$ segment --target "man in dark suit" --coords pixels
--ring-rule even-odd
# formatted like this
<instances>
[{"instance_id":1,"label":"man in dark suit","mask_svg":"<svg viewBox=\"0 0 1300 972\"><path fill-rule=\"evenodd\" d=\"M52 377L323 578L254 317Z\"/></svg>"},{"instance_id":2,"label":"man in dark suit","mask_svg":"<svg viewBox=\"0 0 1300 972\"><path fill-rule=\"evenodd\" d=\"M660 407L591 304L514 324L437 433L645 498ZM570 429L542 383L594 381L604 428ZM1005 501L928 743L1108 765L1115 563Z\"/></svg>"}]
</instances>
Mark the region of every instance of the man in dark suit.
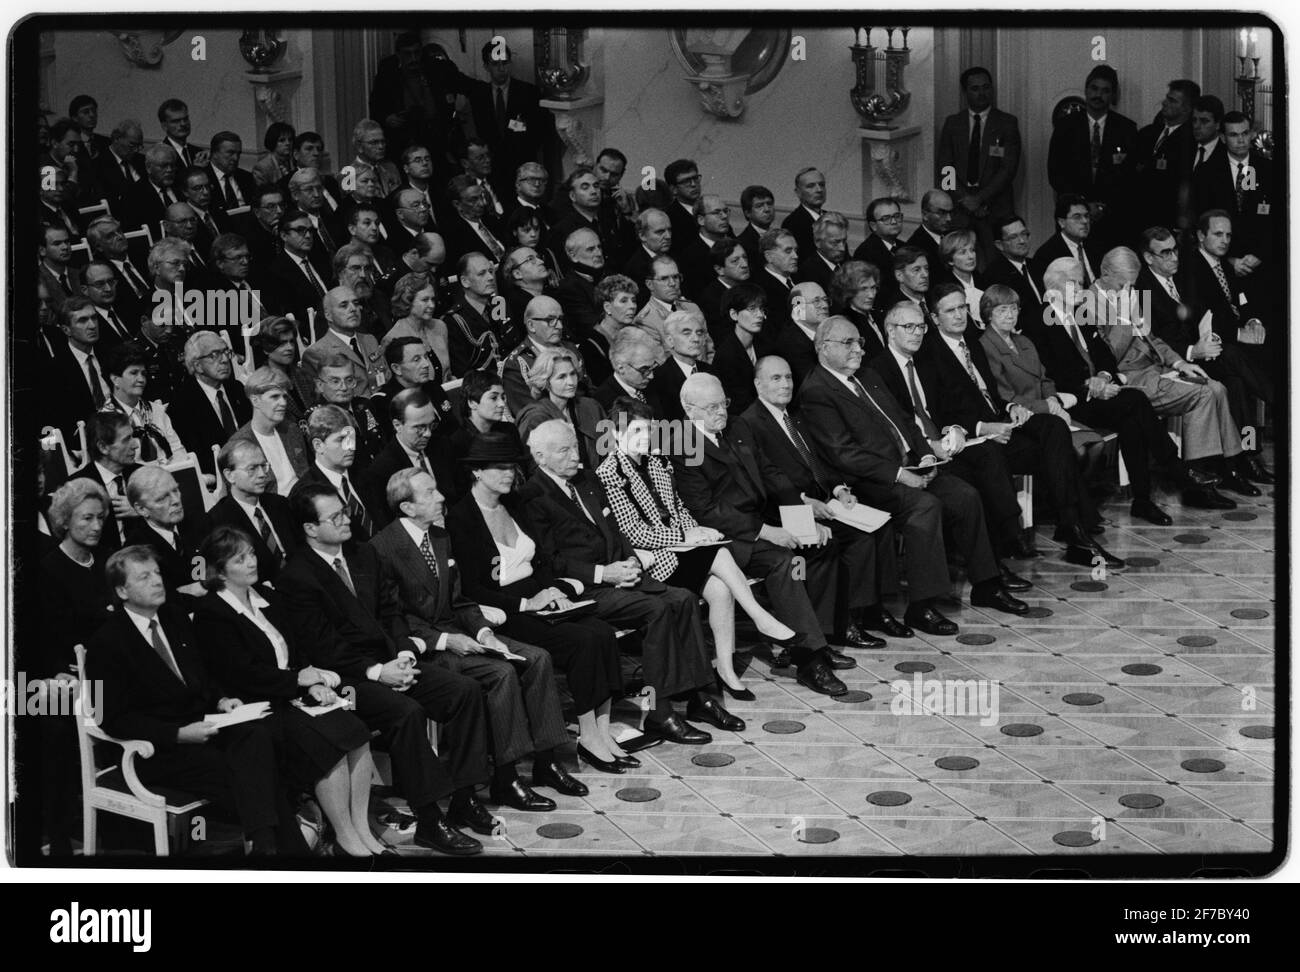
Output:
<instances>
[{"instance_id":1,"label":"man in dark suit","mask_svg":"<svg viewBox=\"0 0 1300 972\"><path fill-rule=\"evenodd\" d=\"M128 478L126 491L127 499L137 516L125 524L124 541L127 545L144 545L152 549L168 594L177 607L193 612L196 599L206 593L201 583L193 579L196 553L202 537L203 513L201 509L186 510L180 486L172 474L158 466L142 465Z\"/></svg>"},{"instance_id":2,"label":"man in dark suit","mask_svg":"<svg viewBox=\"0 0 1300 972\"><path fill-rule=\"evenodd\" d=\"M1193 106L1200 93L1200 86L1189 80L1170 81L1157 121L1139 130L1134 175L1126 202L1130 217L1128 237L1133 237L1147 227L1157 225L1170 227L1180 234L1190 233L1191 224L1189 208L1193 162L1196 152L1191 120Z\"/></svg>"},{"instance_id":3,"label":"man in dark suit","mask_svg":"<svg viewBox=\"0 0 1300 972\"><path fill-rule=\"evenodd\" d=\"M946 528L966 559L972 605L1023 615L1029 607L1003 589L999 567L991 549L978 493L957 477L942 470L928 470L920 462L933 451L870 369L860 370L864 354L855 326L845 318L836 316L825 319L818 328L819 365L802 384L796 401L819 454L836 479L842 479L860 500L892 514L894 528L905 537L909 604L902 623L932 635L954 635L958 628L934 607L935 600L950 593L944 534Z\"/></svg>"},{"instance_id":4,"label":"man in dark suit","mask_svg":"<svg viewBox=\"0 0 1300 972\"><path fill-rule=\"evenodd\" d=\"M778 334L790 321L790 299L798 270L800 253L794 236L783 228L767 231L759 242L764 260L757 271L751 270L750 281L762 288L766 296L768 315L766 327L772 335Z\"/></svg>"},{"instance_id":5,"label":"man in dark suit","mask_svg":"<svg viewBox=\"0 0 1300 972\"><path fill-rule=\"evenodd\" d=\"M773 191L763 186L750 185L743 190L740 197L741 210L747 222L737 238L744 247L749 260L751 272L762 266L764 261L760 245L761 236L772 228L775 221L775 204Z\"/></svg>"},{"instance_id":6,"label":"man in dark suit","mask_svg":"<svg viewBox=\"0 0 1300 972\"><path fill-rule=\"evenodd\" d=\"M445 503L437 481L425 471L410 468L396 472L386 485L386 505L394 520L369 542L397 584L399 600L412 634L426 642L426 662L474 679L482 690L493 749L492 802L525 811L554 811L555 802L534 792L518 778L515 763L532 753L534 785L551 787L569 796L586 796L587 788L569 775L557 753L568 741L549 652L493 632L489 614L500 624L505 618L498 609L481 606L463 596L444 521Z\"/></svg>"},{"instance_id":7,"label":"man in dark suit","mask_svg":"<svg viewBox=\"0 0 1300 972\"><path fill-rule=\"evenodd\" d=\"M395 53L380 60L371 88L369 99L369 117L382 124L389 151L398 156L437 110L436 95L425 74L421 60L421 40L418 31L403 31L394 41Z\"/></svg>"},{"instance_id":8,"label":"man in dark suit","mask_svg":"<svg viewBox=\"0 0 1300 972\"><path fill-rule=\"evenodd\" d=\"M697 163L689 159L676 159L664 168L664 177L672 200L665 205L672 229L672 239L669 253L676 259L680 259L681 255L698 234L695 206L702 194L702 178Z\"/></svg>"},{"instance_id":9,"label":"man in dark suit","mask_svg":"<svg viewBox=\"0 0 1300 972\"><path fill-rule=\"evenodd\" d=\"M1132 120L1113 110L1119 87L1117 73L1109 64L1098 64L1089 72L1085 84L1085 110L1066 115L1054 126L1049 147L1048 170L1049 182L1058 195L1081 195L1091 203L1093 211L1093 235L1105 250L1124 241L1121 235L1127 216L1114 210L1123 203L1122 195L1132 177L1136 162L1138 128Z\"/></svg>"},{"instance_id":10,"label":"man in dark suit","mask_svg":"<svg viewBox=\"0 0 1300 972\"><path fill-rule=\"evenodd\" d=\"M712 368L702 360L707 333L703 319L696 314L686 311L673 311L664 321L664 342L669 353L667 359L656 368L648 390L656 396L662 409L661 418L679 421L685 417L679 392L690 375L699 373L712 374Z\"/></svg>"},{"instance_id":11,"label":"man in dark suit","mask_svg":"<svg viewBox=\"0 0 1300 972\"><path fill-rule=\"evenodd\" d=\"M781 226L795 237L801 258L807 259L815 252L813 230L822 218L827 192L825 175L815 167L805 167L795 176L795 189L799 204L782 222Z\"/></svg>"},{"instance_id":12,"label":"man in dark suit","mask_svg":"<svg viewBox=\"0 0 1300 972\"><path fill-rule=\"evenodd\" d=\"M461 290L460 296L445 316L451 361L450 378L458 378L475 369L500 369L502 361L518 339L505 314L504 300L497 302L497 286L492 259L480 252L471 252L460 258L457 264L457 275Z\"/></svg>"},{"instance_id":13,"label":"man in dark suit","mask_svg":"<svg viewBox=\"0 0 1300 972\"><path fill-rule=\"evenodd\" d=\"M482 187L476 184L470 176L461 174L448 182L447 197L450 209L441 224L441 232L446 246L449 261L455 261L470 253L481 253L496 263L505 255L505 249L500 240L498 225L488 212L488 199Z\"/></svg>"},{"instance_id":14,"label":"man in dark suit","mask_svg":"<svg viewBox=\"0 0 1300 972\"><path fill-rule=\"evenodd\" d=\"M729 217L729 208L719 195L703 194L695 205L698 226L694 235L683 250L678 264L682 272L682 294L694 301L699 301L706 287L717 278L712 257L713 246L725 240L732 239Z\"/></svg>"},{"instance_id":15,"label":"man in dark suit","mask_svg":"<svg viewBox=\"0 0 1300 972\"><path fill-rule=\"evenodd\" d=\"M287 499L268 490L268 485L274 483L265 455L257 444L246 439L233 439L224 446L218 456L216 469L227 485L227 493L209 512L205 533L218 526L230 526L242 530L251 537L258 564L259 582L274 583L286 559L298 549L299 541Z\"/></svg>"},{"instance_id":16,"label":"man in dark suit","mask_svg":"<svg viewBox=\"0 0 1300 972\"><path fill-rule=\"evenodd\" d=\"M170 604L159 567L150 548L134 546L114 553L106 565L108 584L123 602L123 610L113 616L88 644L85 676L99 687L103 730L118 738L145 740L154 747L151 758L139 761L136 771L144 785L165 785L212 800L220 808L236 815L255 855L308 856L283 780L279 777L275 737L269 722L251 721L219 729L203 719L208 711L228 712L241 702L224 696L205 668L191 624L183 611Z\"/></svg>"},{"instance_id":17,"label":"man in dark suit","mask_svg":"<svg viewBox=\"0 0 1300 972\"><path fill-rule=\"evenodd\" d=\"M388 402L387 413L390 426L395 432L377 456L360 473L357 485L378 529L388 525L392 518L386 497L388 484L392 475L402 469L415 468L430 474L451 491L454 471L452 454L436 408L421 389L412 388L401 391Z\"/></svg>"},{"instance_id":18,"label":"man in dark suit","mask_svg":"<svg viewBox=\"0 0 1300 972\"><path fill-rule=\"evenodd\" d=\"M144 308L134 302L121 296L118 278L111 264L103 261L92 261L86 265L82 273L81 295L91 300L100 318L100 334L99 349L105 353L124 342L137 339L139 331L139 317Z\"/></svg>"},{"instance_id":19,"label":"man in dark suit","mask_svg":"<svg viewBox=\"0 0 1300 972\"><path fill-rule=\"evenodd\" d=\"M562 420L552 420L535 427L526 443L538 468L524 490L529 515L539 529L539 553L558 576L574 578L586 587L581 596L596 601L596 615L616 627L633 627L643 631L643 672L646 684L653 690L653 711L644 723L645 734L681 744L702 745L713 738L676 715L671 701L676 698L687 700L686 719L707 722L724 731L743 732L746 724L725 710L706 690L713 680L695 593L666 585L644 573L647 565L638 558L612 518L602 485L592 477L579 476L579 449L573 429Z\"/></svg>"},{"instance_id":20,"label":"man in dark suit","mask_svg":"<svg viewBox=\"0 0 1300 972\"><path fill-rule=\"evenodd\" d=\"M1046 267L1056 259L1067 258L1079 261L1084 272L1084 289L1088 288L1097 277L1102 254L1090 240L1091 226L1091 209L1086 199L1081 196L1066 194L1058 198L1054 211L1058 232L1043 243L1035 252L1030 264L1039 290L1043 290L1043 277Z\"/></svg>"},{"instance_id":21,"label":"man in dark suit","mask_svg":"<svg viewBox=\"0 0 1300 972\"><path fill-rule=\"evenodd\" d=\"M200 467L207 473L215 474L212 446L222 446L251 416L251 408L241 384L233 375L231 350L211 330L194 333L186 342L184 352L185 365L189 375L174 392L170 412L174 427L187 449L197 455Z\"/></svg>"},{"instance_id":22,"label":"man in dark suit","mask_svg":"<svg viewBox=\"0 0 1300 972\"><path fill-rule=\"evenodd\" d=\"M42 385L42 393L45 403L42 411L46 421L62 430L66 443L76 442L77 421L87 420L105 404L112 394L104 366L97 352L101 339L100 318L93 304L86 297L71 297L63 303L61 329L67 340L54 345L54 355Z\"/></svg>"},{"instance_id":23,"label":"man in dark suit","mask_svg":"<svg viewBox=\"0 0 1300 972\"><path fill-rule=\"evenodd\" d=\"M543 162L554 141L554 122L551 114L540 107L540 93L536 86L511 76L512 52L504 42L493 39L484 44L481 50L481 60L489 76L489 82L467 81L467 95L476 132L489 146L500 176L494 188L501 199L510 199L512 187L510 183L518 167L527 162Z\"/></svg>"},{"instance_id":24,"label":"man in dark suit","mask_svg":"<svg viewBox=\"0 0 1300 972\"><path fill-rule=\"evenodd\" d=\"M118 412L100 412L95 414L87 426L87 449L89 454L87 463L72 474L70 478L86 478L101 484L110 496L111 508L107 510L98 550L106 554L114 552L123 546L124 524L139 516L126 497L126 483L140 466L136 463L138 444L128 417Z\"/></svg>"},{"instance_id":25,"label":"man in dark suit","mask_svg":"<svg viewBox=\"0 0 1300 972\"><path fill-rule=\"evenodd\" d=\"M39 240L38 254L39 258L38 273L50 296L55 313L61 312L65 301L80 294L81 278L79 269L70 265L72 236L65 227L43 223L36 232Z\"/></svg>"},{"instance_id":26,"label":"man in dark suit","mask_svg":"<svg viewBox=\"0 0 1300 972\"><path fill-rule=\"evenodd\" d=\"M985 271L986 285L999 284L1011 287L1020 299L1018 329L1031 338L1043 324L1044 299L1040 281L1029 261L1030 233L1022 218L1013 213L993 221L993 243L995 252Z\"/></svg>"},{"instance_id":27,"label":"man in dark suit","mask_svg":"<svg viewBox=\"0 0 1300 972\"><path fill-rule=\"evenodd\" d=\"M107 195L110 206L114 212L118 212L134 186L147 178L144 162L140 152L143 142L142 130L138 122L128 119L118 123L111 133L109 144L94 161L98 181Z\"/></svg>"},{"instance_id":28,"label":"man in dark suit","mask_svg":"<svg viewBox=\"0 0 1300 972\"><path fill-rule=\"evenodd\" d=\"M256 187L256 183L251 173L239 167L242 150L242 141L236 133L225 130L213 136L210 143L210 157L207 170L213 184L212 208L223 214L230 210L251 204Z\"/></svg>"},{"instance_id":29,"label":"man in dark suit","mask_svg":"<svg viewBox=\"0 0 1300 972\"><path fill-rule=\"evenodd\" d=\"M561 307L564 318L566 335L570 341L580 341L592 332L604 317L603 302L596 293L596 286L604 274L605 259L601 242L597 233L590 229L576 229L562 241L568 269L551 294ZM525 318L521 317L513 323L515 327L523 327Z\"/></svg>"},{"instance_id":30,"label":"man in dark suit","mask_svg":"<svg viewBox=\"0 0 1300 972\"><path fill-rule=\"evenodd\" d=\"M808 587L823 630L833 644L857 648L881 648L885 642L866 633L867 627L889 629L895 637L910 637L913 633L889 614L881 603L882 592L896 592L896 552L892 528L887 525L870 534L836 520L826 504L834 499L851 507L858 502L847 484L833 482L825 464L816 456L809 430L791 405L795 386L789 365L779 356L767 356L758 360L753 381L759 396L734 423L738 434L762 455L763 485L773 497L792 488L803 503L812 507L816 521L831 531L824 555L809 557ZM832 569L814 580L813 564L826 560ZM772 470L779 470L784 479L776 478Z\"/></svg>"},{"instance_id":31,"label":"man in dark suit","mask_svg":"<svg viewBox=\"0 0 1300 972\"><path fill-rule=\"evenodd\" d=\"M1109 554L1093 537L1101 520L1080 476L1067 420L1048 413L1032 414L1026 407L1002 400L981 343L966 334L968 324L966 294L959 284L942 283L931 289L927 299L938 328L926 334L922 353L929 355L936 367L939 387L945 392L932 404L934 421L941 427L958 424L969 438L986 435L1005 446L1006 467L1014 474L1038 476L1057 514L1057 528L1054 539L1067 544L1066 561L1089 567L1099 554L1109 568L1122 568L1125 562Z\"/></svg>"},{"instance_id":32,"label":"man in dark suit","mask_svg":"<svg viewBox=\"0 0 1300 972\"><path fill-rule=\"evenodd\" d=\"M664 417L663 405L652 385L652 377L656 372L656 363L660 349L645 333L635 328L624 328L616 336L610 347L610 360L613 371L609 378L593 389L592 396L607 412L617 398L626 396L646 402L658 419Z\"/></svg>"},{"instance_id":33,"label":"man in dark suit","mask_svg":"<svg viewBox=\"0 0 1300 972\"><path fill-rule=\"evenodd\" d=\"M652 262L657 256L669 254L675 237L671 219L665 211L653 207L642 210L637 216L635 224L639 242L621 270L636 283L638 288L637 307L644 306L650 295L647 282L652 275Z\"/></svg>"},{"instance_id":34,"label":"man in dark suit","mask_svg":"<svg viewBox=\"0 0 1300 972\"><path fill-rule=\"evenodd\" d=\"M812 229L813 247L807 252L800 250L802 257L795 277L799 281L811 281L819 284L825 291L829 291L833 274L847 259L847 248L848 222L842 214L834 212L825 212Z\"/></svg>"},{"instance_id":35,"label":"man in dark suit","mask_svg":"<svg viewBox=\"0 0 1300 972\"><path fill-rule=\"evenodd\" d=\"M176 182L182 169L178 156L168 145L159 143L153 146L143 154L147 178L136 183L130 188L122 203L120 218L124 224L133 228L148 226L155 239L161 236L161 226L167 207L180 200L180 195L176 187Z\"/></svg>"},{"instance_id":36,"label":"man in dark suit","mask_svg":"<svg viewBox=\"0 0 1300 972\"><path fill-rule=\"evenodd\" d=\"M1014 185L1021 154L1021 143L1017 118L992 106L994 91L991 73L983 67L970 67L961 73L961 83L966 103L966 109L945 118L935 155L936 186L953 185L952 181L945 182L946 174L955 180L955 202L961 213L953 225L958 228L969 226L975 229L980 239L982 255L991 252L991 221L1014 210Z\"/></svg>"},{"instance_id":37,"label":"man in dark suit","mask_svg":"<svg viewBox=\"0 0 1300 972\"><path fill-rule=\"evenodd\" d=\"M676 482L682 500L699 524L719 531L730 541L729 551L748 577L761 578L774 614L797 633L788 648L800 684L820 694L836 696L848 691L831 667L852 668L852 659L836 656L828 645L803 578L810 565L797 551L799 543L790 533L769 521L773 513L770 503L781 498L769 495L764 480L781 481L784 476L776 467L765 477L761 465L771 461L753 449L736 428L728 428L723 387L713 375L694 375L681 389L694 449L676 451L672 457ZM819 541L824 543L830 531L819 531Z\"/></svg>"},{"instance_id":38,"label":"man in dark suit","mask_svg":"<svg viewBox=\"0 0 1300 972\"><path fill-rule=\"evenodd\" d=\"M320 172L313 168L302 168L289 177L288 188L293 206L307 215L312 227L311 258L318 271L322 271L322 276L332 278L331 267L334 254L349 239L342 215L334 211L325 203L324 186Z\"/></svg>"},{"instance_id":39,"label":"man in dark suit","mask_svg":"<svg viewBox=\"0 0 1300 972\"><path fill-rule=\"evenodd\" d=\"M306 420L304 433L314 455L313 462L295 485L294 491L305 484L328 486L338 494L344 503L350 519L350 537L360 544L368 541L375 531L373 515L360 491L359 482L362 467L358 462L358 441L357 430L350 412L338 404L330 403L313 408Z\"/></svg>"},{"instance_id":40,"label":"man in dark suit","mask_svg":"<svg viewBox=\"0 0 1300 972\"><path fill-rule=\"evenodd\" d=\"M381 732L393 762L398 790L417 816L416 843L448 854L465 855L481 852L481 844L453 828L465 824L481 834L493 833L493 819L474 795L475 787L488 779L485 715L477 682L437 666L416 664L430 646L411 637L393 581L372 547L349 545L352 536L347 509L330 486L300 483L290 498L292 513L306 541L281 571L278 586L313 664L337 673L354 702L356 714L371 728ZM429 746L426 718L439 722L440 749L446 769ZM450 793L452 799L445 818L436 802Z\"/></svg>"},{"instance_id":41,"label":"man in dark suit","mask_svg":"<svg viewBox=\"0 0 1300 972\"><path fill-rule=\"evenodd\" d=\"M880 290L877 296L876 305L882 307L892 306L897 292L893 271L893 252L900 244L903 215L898 201L890 197L878 197L869 203L864 213L869 234L853 253L853 259L868 262L876 267L880 275Z\"/></svg>"},{"instance_id":42,"label":"man in dark suit","mask_svg":"<svg viewBox=\"0 0 1300 972\"><path fill-rule=\"evenodd\" d=\"M941 253L942 238L952 229L956 212L954 198L943 190L932 189L923 194L921 206L921 223L908 239L908 245L925 253L931 281L936 282L944 277L947 268Z\"/></svg>"},{"instance_id":43,"label":"man in dark suit","mask_svg":"<svg viewBox=\"0 0 1300 972\"><path fill-rule=\"evenodd\" d=\"M331 274L312 261L313 239L312 223L307 213L291 208L280 219L277 230L282 249L272 258L265 282L272 300L280 312L294 317L300 334L308 344L315 339L315 333L310 328L312 317L320 315L323 298L331 285Z\"/></svg>"},{"instance_id":44,"label":"man in dark suit","mask_svg":"<svg viewBox=\"0 0 1300 972\"><path fill-rule=\"evenodd\" d=\"M772 353L780 355L792 372L795 390L817 363L815 344L816 328L829 312L829 301L825 291L818 283L804 282L795 285L790 296L791 306L791 320L776 335Z\"/></svg>"}]
</instances>

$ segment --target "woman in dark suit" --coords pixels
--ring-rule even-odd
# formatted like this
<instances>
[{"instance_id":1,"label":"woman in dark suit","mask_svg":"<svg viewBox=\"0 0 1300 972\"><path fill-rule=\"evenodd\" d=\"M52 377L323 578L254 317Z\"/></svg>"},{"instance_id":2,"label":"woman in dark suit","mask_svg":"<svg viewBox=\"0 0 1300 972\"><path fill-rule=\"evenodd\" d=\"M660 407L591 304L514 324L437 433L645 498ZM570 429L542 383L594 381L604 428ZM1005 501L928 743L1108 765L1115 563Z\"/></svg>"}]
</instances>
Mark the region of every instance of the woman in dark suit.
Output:
<instances>
[{"instance_id":1,"label":"woman in dark suit","mask_svg":"<svg viewBox=\"0 0 1300 972\"><path fill-rule=\"evenodd\" d=\"M607 455L597 470L620 530L636 550L653 553L649 575L671 586L684 587L702 596L708 605L708 620L715 646L715 666L718 682L730 696L743 702L755 699L734 671L733 660L735 641L735 608L738 603L764 636L780 645L797 634L759 605L741 569L725 546L710 546L680 553L669 548L685 544L708 543L725 539L719 531L698 525L676 491L672 463L652 451L653 412L648 405L625 396L615 400L610 416L617 431L616 450Z\"/></svg>"},{"instance_id":2,"label":"woman in dark suit","mask_svg":"<svg viewBox=\"0 0 1300 972\"><path fill-rule=\"evenodd\" d=\"M292 627L273 593L254 589L258 579L257 561L250 536L237 529L225 526L216 528L201 544L200 554L206 566L204 585L209 593L197 603L194 622L199 645L214 677L226 692L244 702L272 701L272 716L279 721L286 743L287 771L296 782L312 788L334 830L338 847L348 856L367 857L392 850L370 833L368 818L370 787L374 767L369 748L369 732L363 722L345 709L314 716L292 704L296 699L309 706L335 703L338 674L309 665Z\"/></svg>"},{"instance_id":3,"label":"woman in dark suit","mask_svg":"<svg viewBox=\"0 0 1300 972\"><path fill-rule=\"evenodd\" d=\"M460 425L449 435L449 442L456 465L455 477L458 496L467 494L472 484L469 470L463 461L475 440L482 435L494 433L505 435L513 440L517 452L522 453L515 424L509 420L509 413L502 379L496 372L472 369L463 376L460 392L463 397Z\"/></svg>"},{"instance_id":4,"label":"woman in dark suit","mask_svg":"<svg viewBox=\"0 0 1300 972\"><path fill-rule=\"evenodd\" d=\"M294 323L285 317L275 316L263 319L260 323L258 333L252 337L254 368L269 366L281 372L289 382L288 405L284 421L296 425L303 419L314 400L314 392L301 369L298 331Z\"/></svg>"},{"instance_id":5,"label":"woman in dark suit","mask_svg":"<svg viewBox=\"0 0 1300 972\"><path fill-rule=\"evenodd\" d=\"M755 401L754 372L759 353L755 345L765 336L769 344L774 335L763 335L763 327L767 316L766 295L760 286L749 283L738 283L728 291L722 301L722 316L727 326L717 339L715 357L711 363L712 369L722 383L729 401L728 413L737 417Z\"/></svg>"},{"instance_id":6,"label":"woman in dark suit","mask_svg":"<svg viewBox=\"0 0 1300 972\"><path fill-rule=\"evenodd\" d=\"M544 559L537 556L537 531L512 493L521 457L514 441L502 435L488 434L475 438L465 459L474 481L469 493L454 507L446 521L454 552L460 564L463 592L472 600L504 611L508 620L498 631L550 652L556 669L565 673L579 721L578 756L601 771L618 773L641 764L625 754L609 732L611 701L622 692L621 669L614 628L591 616L552 624L537 615L541 610L570 607L580 591L577 582L554 578Z\"/></svg>"},{"instance_id":7,"label":"woman in dark suit","mask_svg":"<svg viewBox=\"0 0 1300 972\"><path fill-rule=\"evenodd\" d=\"M573 427L579 443L584 469L596 470L601 458L598 444L605 413L600 404L591 398L578 394L579 373L578 364L571 352L561 347L543 349L537 356L525 377L535 400L522 407L516 419L519 439L526 446L531 430L546 421L559 419Z\"/></svg>"},{"instance_id":8,"label":"woman in dark suit","mask_svg":"<svg viewBox=\"0 0 1300 972\"><path fill-rule=\"evenodd\" d=\"M975 325L969 329L972 335L985 328L989 322L982 317L980 310L981 297L986 285L982 275L976 270L978 238L973 230L958 230L946 234L941 240L940 251L948 279L962 286L966 293L968 305L968 323ZM932 281L931 287L940 281Z\"/></svg>"},{"instance_id":9,"label":"woman in dark suit","mask_svg":"<svg viewBox=\"0 0 1300 972\"><path fill-rule=\"evenodd\" d=\"M1018 322L1019 298L1014 289L997 283L985 290L981 299L981 314L990 325L979 337L1002 399L1024 406L1036 414L1045 412L1056 415L1068 422L1073 422L1061 403L1054 381L1049 377L1033 342L1015 330Z\"/></svg>"}]
</instances>

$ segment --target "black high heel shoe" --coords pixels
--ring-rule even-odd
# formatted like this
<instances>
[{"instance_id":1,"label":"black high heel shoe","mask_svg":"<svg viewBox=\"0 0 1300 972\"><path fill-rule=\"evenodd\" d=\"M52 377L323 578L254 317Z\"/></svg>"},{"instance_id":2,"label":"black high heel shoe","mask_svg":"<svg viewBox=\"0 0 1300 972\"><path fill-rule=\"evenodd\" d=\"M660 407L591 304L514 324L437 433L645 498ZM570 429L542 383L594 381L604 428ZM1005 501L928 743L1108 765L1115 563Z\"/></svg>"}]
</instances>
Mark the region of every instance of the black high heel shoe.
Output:
<instances>
[{"instance_id":1,"label":"black high heel shoe","mask_svg":"<svg viewBox=\"0 0 1300 972\"><path fill-rule=\"evenodd\" d=\"M756 696L751 690L747 689L736 690L730 686L715 673L715 682L720 693L724 693L731 698L737 701L748 702L756 700Z\"/></svg>"},{"instance_id":2,"label":"black high heel shoe","mask_svg":"<svg viewBox=\"0 0 1300 972\"><path fill-rule=\"evenodd\" d=\"M576 748L578 758L598 771L614 774L622 774L625 768L616 761L603 760L597 757L579 743Z\"/></svg>"},{"instance_id":3,"label":"black high heel shoe","mask_svg":"<svg viewBox=\"0 0 1300 972\"><path fill-rule=\"evenodd\" d=\"M768 644L780 648L789 648L800 642L805 636L803 632L796 631L792 636L784 639L776 639L763 635Z\"/></svg>"},{"instance_id":4,"label":"black high heel shoe","mask_svg":"<svg viewBox=\"0 0 1300 972\"><path fill-rule=\"evenodd\" d=\"M620 756L615 756L614 762L619 766L625 769L635 769L639 768L643 765L640 760L629 755L624 755Z\"/></svg>"}]
</instances>

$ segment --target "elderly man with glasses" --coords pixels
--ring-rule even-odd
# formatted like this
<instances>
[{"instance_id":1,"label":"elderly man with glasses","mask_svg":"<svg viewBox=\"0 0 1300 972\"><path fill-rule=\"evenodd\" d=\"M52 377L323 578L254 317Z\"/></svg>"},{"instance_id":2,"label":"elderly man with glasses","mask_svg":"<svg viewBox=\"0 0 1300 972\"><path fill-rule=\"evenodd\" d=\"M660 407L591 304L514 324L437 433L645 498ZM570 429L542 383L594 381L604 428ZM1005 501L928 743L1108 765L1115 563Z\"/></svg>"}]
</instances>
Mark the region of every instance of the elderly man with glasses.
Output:
<instances>
[{"instance_id":1,"label":"elderly man with glasses","mask_svg":"<svg viewBox=\"0 0 1300 972\"><path fill-rule=\"evenodd\" d=\"M570 352L579 371L579 394L589 394L589 383L582 365L582 356L575 346L563 340L564 318L559 302L549 297L540 295L527 304L524 314L524 324L527 336L504 360L502 371L503 384L511 413L515 415L534 398L527 384L527 375L540 351L548 347L561 347Z\"/></svg>"},{"instance_id":2,"label":"elderly man with glasses","mask_svg":"<svg viewBox=\"0 0 1300 972\"><path fill-rule=\"evenodd\" d=\"M324 360L333 354L341 354L351 362L356 382L356 394L361 397L367 397L385 382L387 368L380 351L378 338L361 330L363 305L356 292L350 287L339 285L325 294L321 306L326 332L304 351L302 369L307 377L313 380L317 377Z\"/></svg>"},{"instance_id":3,"label":"elderly man with glasses","mask_svg":"<svg viewBox=\"0 0 1300 972\"><path fill-rule=\"evenodd\" d=\"M176 431L187 450L195 454L204 473L216 475L212 446L222 447L251 416L252 410L242 386L233 376L232 351L218 335L210 331L199 331L189 337L184 346L184 363L188 375L173 392L169 410Z\"/></svg>"}]
</instances>

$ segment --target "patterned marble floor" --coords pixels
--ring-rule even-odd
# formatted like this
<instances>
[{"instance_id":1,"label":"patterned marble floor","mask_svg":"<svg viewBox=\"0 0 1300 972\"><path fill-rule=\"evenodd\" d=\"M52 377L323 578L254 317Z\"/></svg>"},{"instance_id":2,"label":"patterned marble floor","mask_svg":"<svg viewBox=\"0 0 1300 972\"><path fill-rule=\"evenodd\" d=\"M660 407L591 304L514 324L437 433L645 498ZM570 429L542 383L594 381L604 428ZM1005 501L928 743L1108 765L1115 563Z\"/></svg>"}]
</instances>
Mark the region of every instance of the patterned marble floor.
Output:
<instances>
[{"instance_id":1,"label":"patterned marble floor","mask_svg":"<svg viewBox=\"0 0 1300 972\"><path fill-rule=\"evenodd\" d=\"M1130 518L1126 503L1108 504L1105 545L1132 565L1101 579L1063 562L1047 527L1039 530L1040 559L1013 564L1036 585L1024 597L1035 616L1014 619L951 601L940 608L962 627L959 637L892 640L883 650L851 652L860 667L839 673L852 691L842 702L812 693L756 653L746 677L757 701L726 704L749 724L742 734L713 731L714 743L703 747L661 746L638 753L644 765L632 775L578 774L591 790L587 798L563 798L554 814L501 813L501 833L483 841L488 855L1063 855L1262 852L1272 847L1275 586L1272 488L1228 513L1183 509L1170 497L1162 501L1176 523L1163 529ZM892 682L914 678L998 682L997 718L941 713L894 714ZM424 855L404 833L392 832L405 855ZM634 723L636 710L620 705L614 715Z\"/></svg>"}]
</instances>

